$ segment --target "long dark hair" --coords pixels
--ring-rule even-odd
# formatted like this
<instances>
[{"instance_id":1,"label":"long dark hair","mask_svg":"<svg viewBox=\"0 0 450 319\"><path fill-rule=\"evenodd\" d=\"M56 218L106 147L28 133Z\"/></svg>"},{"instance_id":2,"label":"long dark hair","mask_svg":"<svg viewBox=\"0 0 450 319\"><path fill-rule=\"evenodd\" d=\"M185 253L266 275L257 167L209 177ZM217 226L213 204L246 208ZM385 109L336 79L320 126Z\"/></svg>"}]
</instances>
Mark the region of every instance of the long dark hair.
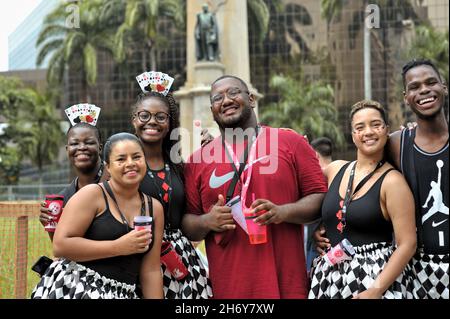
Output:
<instances>
[{"instance_id":1,"label":"long dark hair","mask_svg":"<svg viewBox=\"0 0 450 319\"><path fill-rule=\"evenodd\" d=\"M184 163L182 162L180 142L181 140L181 135L178 133L172 140L171 138L172 130L180 128L180 112L178 104L171 93L168 93L165 97L163 94L156 92L152 91L150 92L140 93L137 98L136 102L132 108L132 117L134 117L138 107L142 102L148 99L152 98L156 98L163 102L168 108L169 118L169 131L163 140L162 147L162 151L164 159L181 179L184 181L184 177L183 172ZM178 143L178 150L177 155L179 156L180 162L175 164L170 157L170 150Z\"/></svg>"}]
</instances>

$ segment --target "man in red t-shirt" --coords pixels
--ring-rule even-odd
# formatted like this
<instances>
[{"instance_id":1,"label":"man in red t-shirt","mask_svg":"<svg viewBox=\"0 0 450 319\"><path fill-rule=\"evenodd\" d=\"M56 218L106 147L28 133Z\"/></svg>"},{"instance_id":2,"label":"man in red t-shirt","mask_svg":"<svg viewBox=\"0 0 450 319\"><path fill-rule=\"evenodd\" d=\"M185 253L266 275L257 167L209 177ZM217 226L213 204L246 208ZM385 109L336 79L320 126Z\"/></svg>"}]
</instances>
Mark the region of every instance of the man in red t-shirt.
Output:
<instances>
[{"instance_id":1,"label":"man in red t-shirt","mask_svg":"<svg viewBox=\"0 0 450 319\"><path fill-rule=\"evenodd\" d=\"M327 187L315 153L303 137L292 131L258 126L254 111L255 99L242 79L232 76L222 76L214 82L211 89L211 112L221 131L221 136L194 153L187 162L185 168L185 184L187 200L187 213L183 218L183 229L188 238L196 241L205 239L214 298L306 298L309 289L306 275L302 224L312 221L320 216L320 208ZM250 244L248 235L234 219L230 207L225 205L228 200L239 195L243 210L254 212L258 216L254 222L267 225L267 242L262 244Z\"/></svg>"}]
</instances>

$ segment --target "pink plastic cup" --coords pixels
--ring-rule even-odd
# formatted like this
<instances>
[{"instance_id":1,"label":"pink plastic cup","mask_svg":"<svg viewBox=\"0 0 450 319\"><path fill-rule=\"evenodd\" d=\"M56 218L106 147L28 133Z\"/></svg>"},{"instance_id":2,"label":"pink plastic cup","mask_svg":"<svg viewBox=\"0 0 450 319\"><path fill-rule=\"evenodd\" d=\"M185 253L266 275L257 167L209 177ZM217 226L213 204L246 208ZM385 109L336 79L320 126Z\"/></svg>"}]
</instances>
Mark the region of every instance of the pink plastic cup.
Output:
<instances>
[{"instance_id":1,"label":"pink plastic cup","mask_svg":"<svg viewBox=\"0 0 450 319\"><path fill-rule=\"evenodd\" d=\"M328 264L332 266L333 266L346 260L351 260L352 258L355 254L355 250L349 241L345 238L343 240L329 250L327 252L323 257Z\"/></svg>"}]
</instances>

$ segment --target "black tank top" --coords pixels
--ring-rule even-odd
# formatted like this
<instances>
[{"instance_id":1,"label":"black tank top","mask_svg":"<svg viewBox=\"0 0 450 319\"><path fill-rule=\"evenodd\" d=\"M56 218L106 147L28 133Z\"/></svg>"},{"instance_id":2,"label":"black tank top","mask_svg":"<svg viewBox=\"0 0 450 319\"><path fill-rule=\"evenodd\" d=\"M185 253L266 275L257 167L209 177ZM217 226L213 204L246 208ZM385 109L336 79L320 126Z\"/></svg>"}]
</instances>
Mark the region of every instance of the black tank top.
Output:
<instances>
[{"instance_id":1,"label":"black tank top","mask_svg":"<svg viewBox=\"0 0 450 319\"><path fill-rule=\"evenodd\" d=\"M427 153L414 144L416 129L403 131L401 141L401 170L412 190L416 204L416 222L418 233L418 247L423 249L425 253L432 254L449 254L449 248L449 143L447 142L442 149L434 153Z\"/></svg>"},{"instance_id":2,"label":"black tank top","mask_svg":"<svg viewBox=\"0 0 450 319\"><path fill-rule=\"evenodd\" d=\"M322 204L322 218L326 231L327 236L330 240L331 245L333 246L340 242L343 238L347 238L354 246L380 242L392 242L393 237L392 230L392 224L383 218L380 202L380 191L382 182L389 171L394 169L387 170L371 187L363 196L351 201L347 207L346 220L346 226L342 234L338 231L337 226L339 221L336 215L341 208L340 203L344 199L339 196L339 189L345 170L350 163L346 163L339 171L332 182Z\"/></svg>"},{"instance_id":3,"label":"black tank top","mask_svg":"<svg viewBox=\"0 0 450 319\"><path fill-rule=\"evenodd\" d=\"M82 262L79 263L89 268L110 279L114 279L120 282L131 284L137 284L142 260L146 253L142 253L130 255L120 256ZM102 187L101 188L106 204L106 210L100 215L95 218L86 232L84 237L93 240L114 240L128 233L131 229L126 225L118 221L111 213L106 195ZM151 198L147 197L148 201L150 216L153 216L153 208ZM151 226L154 235L154 221ZM153 245L153 240L149 246L149 251ZM142 210L145 212L145 208Z\"/></svg>"}]
</instances>

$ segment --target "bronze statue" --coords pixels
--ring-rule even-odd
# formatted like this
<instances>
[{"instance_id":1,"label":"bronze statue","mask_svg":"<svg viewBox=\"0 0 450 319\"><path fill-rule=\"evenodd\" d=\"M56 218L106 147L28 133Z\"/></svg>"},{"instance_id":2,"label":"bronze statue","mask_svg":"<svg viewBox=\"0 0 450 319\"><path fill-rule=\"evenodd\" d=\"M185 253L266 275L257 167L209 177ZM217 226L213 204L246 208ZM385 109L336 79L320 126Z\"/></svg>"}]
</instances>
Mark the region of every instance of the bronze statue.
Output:
<instances>
[{"instance_id":1,"label":"bronze statue","mask_svg":"<svg viewBox=\"0 0 450 319\"><path fill-rule=\"evenodd\" d=\"M213 61L218 59L218 35L217 24L214 13L210 13L208 9L208 5L204 4L202 7L203 11L197 14L197 21L195 29L196 49L196 56L198 61L204 60L209 61Z\"/></svg>"}]
</instances>

